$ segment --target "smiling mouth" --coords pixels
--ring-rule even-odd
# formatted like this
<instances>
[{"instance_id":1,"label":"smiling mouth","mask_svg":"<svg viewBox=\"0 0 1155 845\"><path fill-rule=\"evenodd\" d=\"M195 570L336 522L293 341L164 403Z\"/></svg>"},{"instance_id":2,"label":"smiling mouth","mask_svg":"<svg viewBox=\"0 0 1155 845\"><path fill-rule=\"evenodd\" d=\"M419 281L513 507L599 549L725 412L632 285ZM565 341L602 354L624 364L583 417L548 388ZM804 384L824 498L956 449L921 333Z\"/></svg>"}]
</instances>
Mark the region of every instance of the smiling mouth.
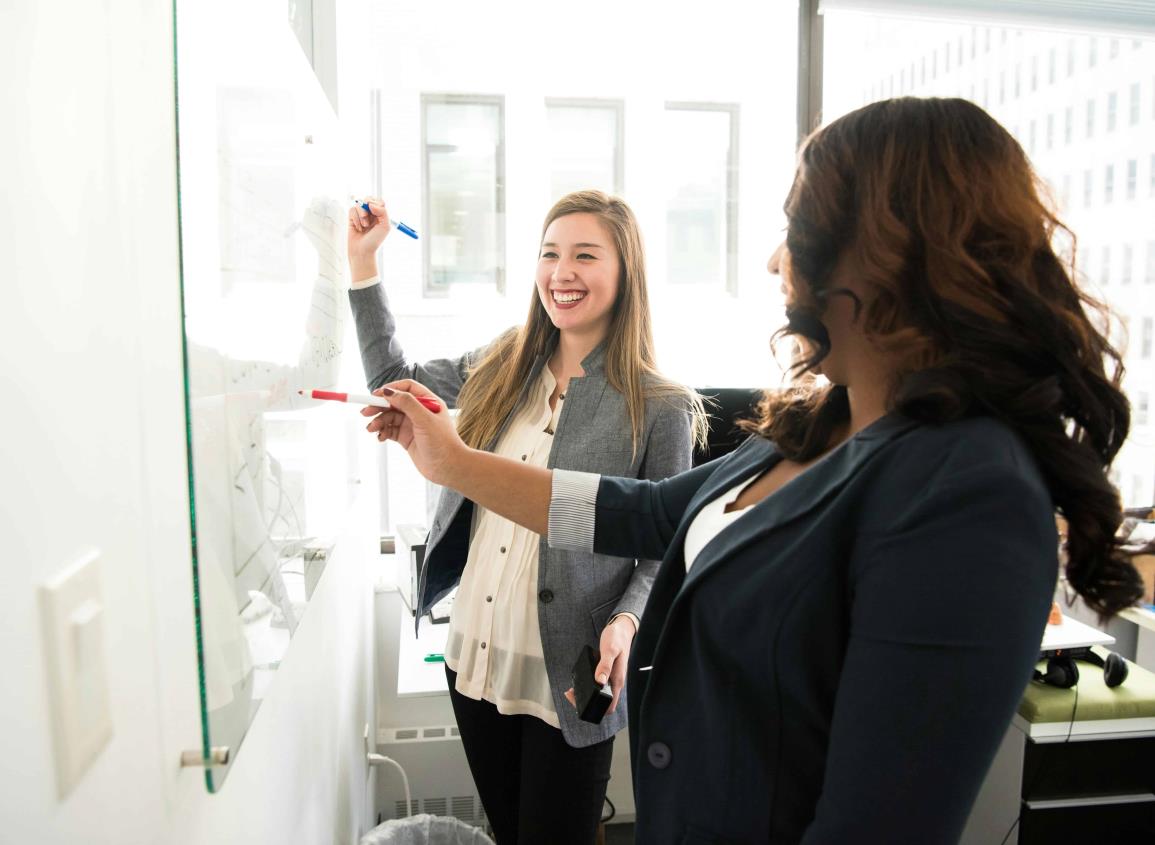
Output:
<instances>
[{"instance_id":1,"label":"smiling mouth","mask_svg":"<svg viewBox=\"0 0 1155 845\"><path fill-rule=\"evenodd\" d=\"M555 302L563 304L572 304L580 301L588 295L588 292L572 291L559 291L553 290L550 294Z\"/></svg>"}]
</instances>

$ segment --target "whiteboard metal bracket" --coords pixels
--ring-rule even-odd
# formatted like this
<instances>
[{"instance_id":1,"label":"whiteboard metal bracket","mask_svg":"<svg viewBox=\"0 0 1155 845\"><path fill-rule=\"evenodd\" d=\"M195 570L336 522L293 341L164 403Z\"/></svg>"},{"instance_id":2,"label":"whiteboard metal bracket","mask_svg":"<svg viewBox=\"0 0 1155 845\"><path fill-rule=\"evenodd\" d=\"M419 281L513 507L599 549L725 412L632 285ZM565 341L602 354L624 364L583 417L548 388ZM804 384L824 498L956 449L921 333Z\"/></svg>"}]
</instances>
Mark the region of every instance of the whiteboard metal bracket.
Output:
<instances>
[{"instance_id":1,"label":"whiteboard metal bracket","mask_svg":"<svg viewBox=\"0 0 1155 845\"><path fill-rule=\"evenodd\" d=\"M203 749L186 750L181 753L180 762L182 767L202 767L207 768L225 766L229 763L230 751L229 746L214 746L210 748L208 757L204 756Z\"/></svg>"}]
</instances>

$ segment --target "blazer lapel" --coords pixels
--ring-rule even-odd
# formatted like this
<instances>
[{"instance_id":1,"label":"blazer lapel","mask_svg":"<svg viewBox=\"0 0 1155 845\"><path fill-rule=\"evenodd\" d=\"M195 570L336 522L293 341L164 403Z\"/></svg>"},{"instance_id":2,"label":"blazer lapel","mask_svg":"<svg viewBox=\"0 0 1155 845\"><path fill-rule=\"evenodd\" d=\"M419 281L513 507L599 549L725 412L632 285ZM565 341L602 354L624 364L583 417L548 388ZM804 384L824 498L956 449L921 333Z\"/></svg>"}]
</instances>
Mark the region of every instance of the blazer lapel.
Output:
<instances>
[{"instance_id":1,"label":"blazer lapel","mask_svg":"<svg viewBox=\"0 0 1155 845\"><path fill-rule=\"evenodd\" d=\"M768 470L781 459L781 455L772 443L758 436L752 436L722 462L695 494L684 514L673 544L680 545L689 526L703 508L710 502L741 482Z\"/></svg>"},{"instance_id":2,"label":"blazer lapel","mask_svg":"<svg viewBox=\"0 0 1155 845\"><path fill-rule=\"evenodd\" d=\"M686 601L697 583L728 563L743 547L805 515L829 499L884 446L918 423L895 416L887 416L868 427L780 490L753 506L753 510L709 542L699 555L689 573L684 572L683 543L689 525L706 504L744 480L772 466L781 456L770 442L753 437L724 461L702 487L687 509L654 584L630 659L630 712L633 720L644 707L650 679L649 669L659 663L668 640L666 631L679 623L676 619L678 606Z\"/></svg>"},{"instance_id":3,"label":"blazer lapel","mask_svg":"<svg viewBox=\"0 0 1155 845\"><path fill-rule=\"evenodd\" d=\"M830 499L885 445L904 432L915 426L915 422L895 416L886 416L853 437L780 489L752 507L751 511L718 535L703 548L686 578L681 593L685 593L717 567L732 559L742 548L804 516ZM739 475L712 490L708 502L738 483L743 476Z\"/></svg>"},{"instance_id":4,"label":"blazer lapel","mask_svg":"<svg viewBox=\"0 0 1155 845\"><path fill-rule=\"evenodd\" d=\"M725 458L697 492L687 508L652 587L644 616L649 619L661 619L657 624L642 625L635 640L631 655L631 664L637 661L640 666L648 665L668 619L668 609L679 595L687 576L683 554L686 531L698 512L709 502L743 480L768 469L779 457L777 450L770 442L758 437L751 437L733 453Z\"/></svg>"}]
</instances>

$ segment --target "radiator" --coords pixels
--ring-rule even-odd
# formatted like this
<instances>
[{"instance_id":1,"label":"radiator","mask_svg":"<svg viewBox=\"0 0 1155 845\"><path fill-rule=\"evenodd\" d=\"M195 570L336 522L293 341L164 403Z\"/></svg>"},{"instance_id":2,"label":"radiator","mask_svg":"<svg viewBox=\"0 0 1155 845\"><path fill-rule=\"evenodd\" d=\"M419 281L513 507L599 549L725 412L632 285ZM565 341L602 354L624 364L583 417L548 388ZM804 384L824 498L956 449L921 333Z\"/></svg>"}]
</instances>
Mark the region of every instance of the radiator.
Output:
<instances>
[{"instance_id":1,"label":"radiator","mask_svg":"<svg viewBox=\"0 0 1155 845\"><path fill-rule=\"evenodd\" d=\"M377 805L379 821L424 813L452 817L491 832L470 772L456 725L382 729L378 731L376 752L393 759L405 769L410 785L412 805L406 813L404 787L400 776L393 767L384 766L377 769Z\"/></svg>"}]
</instances>

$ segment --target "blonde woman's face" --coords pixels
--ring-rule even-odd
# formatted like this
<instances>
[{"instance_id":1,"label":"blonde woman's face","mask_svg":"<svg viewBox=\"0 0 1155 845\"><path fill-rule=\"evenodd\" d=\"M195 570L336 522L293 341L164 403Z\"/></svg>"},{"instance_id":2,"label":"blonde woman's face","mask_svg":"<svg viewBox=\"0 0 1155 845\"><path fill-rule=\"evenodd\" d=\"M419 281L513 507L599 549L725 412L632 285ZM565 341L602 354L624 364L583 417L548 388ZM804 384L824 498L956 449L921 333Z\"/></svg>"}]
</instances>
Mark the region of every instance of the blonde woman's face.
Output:
<instances>
[{"instance_id":1,"label":"blonde woman's face","mask_svg":"<svg viewBox=\"0 0 1155 845\"><path fill-rule=\"evenodd\" d=\"M539 254L536 281L539 297L552 322L559 330L594 336L599 340L604 337L611 322L620 282L621 262L610 233L598 217L589 213L574 213L557 218L547 228Z\"/></svg>"}]
</instances>

